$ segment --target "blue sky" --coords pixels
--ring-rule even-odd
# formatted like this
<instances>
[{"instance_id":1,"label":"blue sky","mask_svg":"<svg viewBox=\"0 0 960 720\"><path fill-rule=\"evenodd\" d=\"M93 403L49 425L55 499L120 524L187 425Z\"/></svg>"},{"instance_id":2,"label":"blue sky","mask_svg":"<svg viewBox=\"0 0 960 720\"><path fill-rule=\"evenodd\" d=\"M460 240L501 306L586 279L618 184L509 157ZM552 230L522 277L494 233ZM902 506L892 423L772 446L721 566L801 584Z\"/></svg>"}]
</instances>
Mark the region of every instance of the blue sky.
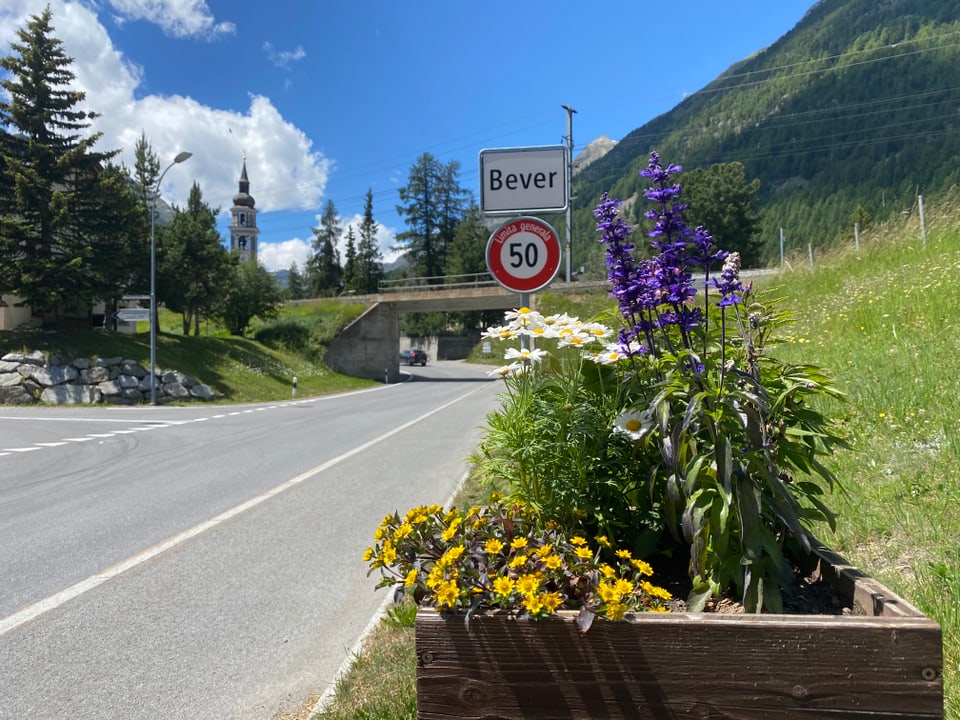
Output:
<instances>
[{"instance_id":1,"label":"blue sky","mask_svg":"<svg viewBox=\"0 0 960 720\"><path fill-rule=\"evenodd\" d=\"M406 228L394 209L415 159L426 151L443 161L461 161L461 184L478 196L478 155L481 149L563 144L567 121L564 103L576 109L573 122L574 153L602 134L617 140L697 91L734 63L776 41L802 18L814 0L676 0L672 3L517 0L351 0L4 0L0 9L0 54L7 55L15 30L50 4L56 34L75 61L76 85L87 93L87 107L102 114L92 129L103 132L100 149L121 149L120 159L132 168L134 144L143 130L165 166L183 149L194 156L168 172L161 192L165 200L184 206L192 182L198 181L208 204L222 209L221 232L226 239L226 216L236 190L244 155L259 216L261 261L272 271L303 263L322 208L330 198L346 225L358 222L367 188L372 190L381 246L389 260L394 235Z\"/></svg>"}]
</instances>

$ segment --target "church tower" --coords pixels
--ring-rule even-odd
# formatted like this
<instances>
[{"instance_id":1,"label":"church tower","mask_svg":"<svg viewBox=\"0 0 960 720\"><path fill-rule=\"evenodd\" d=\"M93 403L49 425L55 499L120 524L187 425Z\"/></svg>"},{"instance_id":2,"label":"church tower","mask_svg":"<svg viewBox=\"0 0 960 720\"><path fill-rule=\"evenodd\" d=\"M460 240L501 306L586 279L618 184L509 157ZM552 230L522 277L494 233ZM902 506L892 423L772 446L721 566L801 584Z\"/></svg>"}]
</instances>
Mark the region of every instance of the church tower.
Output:
<instances>
[{"instance_id":1,"label":"church tower","mask_svg":"<svg viewBox=\"0 0 960 720\"><path fill-rule=\"evenodd\" d=\"M231 252L239 254L242 260L256 262L259 231L256 220L257 212L254 199L249 193L249 183L246 166L246 157L244 153L242 171L239 181L239 190L233 199L233 206L231 210L231 224L229 228L231 242L230 246Z\"/></svg>"}]
</instances>

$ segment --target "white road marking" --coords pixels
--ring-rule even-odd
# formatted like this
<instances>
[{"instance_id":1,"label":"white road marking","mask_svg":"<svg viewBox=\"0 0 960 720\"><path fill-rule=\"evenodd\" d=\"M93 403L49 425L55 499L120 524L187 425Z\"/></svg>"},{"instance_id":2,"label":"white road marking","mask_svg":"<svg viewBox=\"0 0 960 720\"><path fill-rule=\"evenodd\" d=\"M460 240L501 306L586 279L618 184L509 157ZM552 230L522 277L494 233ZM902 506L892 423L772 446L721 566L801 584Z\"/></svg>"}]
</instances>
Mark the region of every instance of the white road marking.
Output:
<instances>
[{"instance_id":1,"label":"white road marking","mask_svg":"<svg viewBox=\"0 0 960 720\"><path fill-rule=\"evenodd\" d=\"M436 408L313 468L274 487L232 508L167 539L54 594L46 598L31 604L0 620L0 637L87 592L205 532L320 474L334 466L417 424L481 390L486 386L482 385Z\"/></svg>"},{"instance_id":2,"label":"white road marking","mask_svg":"<svg viewBox=\"0 0 960 720\"><path fill-rule=\"evenodd\" d=\"M85 442L95 438L106 439L122 434L128 434L194 423L205 422L212 419L216 419L307 403L322 401L339 397L342 393L263 406L198 418L179 420L172 419L143 421L127 418L89 418L67 417L44 417L44 421L112 423L138 423L131 427L102 434L92 433L85 437L64 438L62 442L37 442L33 447L17 448L6 448L0 453L0 457L19 452L26 452L44 447L49 448L71 443ZM35 420L34 416L0 416L0 420ZM359 392L370 392L386 388L373 388Z\"/></svg>"}]
</instances>

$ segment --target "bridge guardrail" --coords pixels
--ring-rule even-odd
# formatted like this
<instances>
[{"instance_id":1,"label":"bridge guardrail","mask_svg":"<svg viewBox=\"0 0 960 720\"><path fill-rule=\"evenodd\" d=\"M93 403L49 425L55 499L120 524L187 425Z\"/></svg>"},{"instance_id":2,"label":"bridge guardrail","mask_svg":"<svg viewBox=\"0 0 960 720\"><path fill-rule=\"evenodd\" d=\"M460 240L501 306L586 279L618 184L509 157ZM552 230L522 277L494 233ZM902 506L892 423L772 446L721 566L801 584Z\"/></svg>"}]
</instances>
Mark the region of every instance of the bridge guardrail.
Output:
<instances>
[{"instance_id":1,"label":"bridge guardrail","mask_svg":"<svg viewBox=\"0 0 960 720\"><path fill-rule=\"evenodd\" d=\"M405 278L393 280L381 280L378 284L378 290L382 293L414 291L428 291L447 290L471 287L490 287L499 285L488 273L473 273L460 275Z\"/></svg>"}]
</instances>

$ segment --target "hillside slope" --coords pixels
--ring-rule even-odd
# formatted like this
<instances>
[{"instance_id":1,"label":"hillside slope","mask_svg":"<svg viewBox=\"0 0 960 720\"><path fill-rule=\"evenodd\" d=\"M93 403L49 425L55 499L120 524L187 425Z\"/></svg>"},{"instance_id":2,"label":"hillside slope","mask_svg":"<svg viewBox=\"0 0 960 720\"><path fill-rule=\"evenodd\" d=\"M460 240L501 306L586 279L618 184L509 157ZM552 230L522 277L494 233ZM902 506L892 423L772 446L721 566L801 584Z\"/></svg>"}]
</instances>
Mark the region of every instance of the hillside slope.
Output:
<instances>
[{"instance_id":1,"label":"hillside slope","mask_svg":"<svg viewBox=\"0 0 960 720\"><path fill-rule=\"evenodd\" d=\"M578 174L574 229L581 237L594 231L590 211L602 191L625 200L646 186L636 174L653 148L665 159L690 169L720 162L741 161L749 179L759 178L763 213L763 239L769 260L777 256L779 228L784 228L787 249L830 244L843 234L852 234L851 214L861 205L875 222L913 208L917 194L935 195L960 181L960 132L960 83L955 72L960 60L960 4L952 0L820 0L797 25L774 44L739 63L668 112L636 129ZM596 250L591 243L582 243L574 262L596 266Z\"/></svg>"}]
</instances>

